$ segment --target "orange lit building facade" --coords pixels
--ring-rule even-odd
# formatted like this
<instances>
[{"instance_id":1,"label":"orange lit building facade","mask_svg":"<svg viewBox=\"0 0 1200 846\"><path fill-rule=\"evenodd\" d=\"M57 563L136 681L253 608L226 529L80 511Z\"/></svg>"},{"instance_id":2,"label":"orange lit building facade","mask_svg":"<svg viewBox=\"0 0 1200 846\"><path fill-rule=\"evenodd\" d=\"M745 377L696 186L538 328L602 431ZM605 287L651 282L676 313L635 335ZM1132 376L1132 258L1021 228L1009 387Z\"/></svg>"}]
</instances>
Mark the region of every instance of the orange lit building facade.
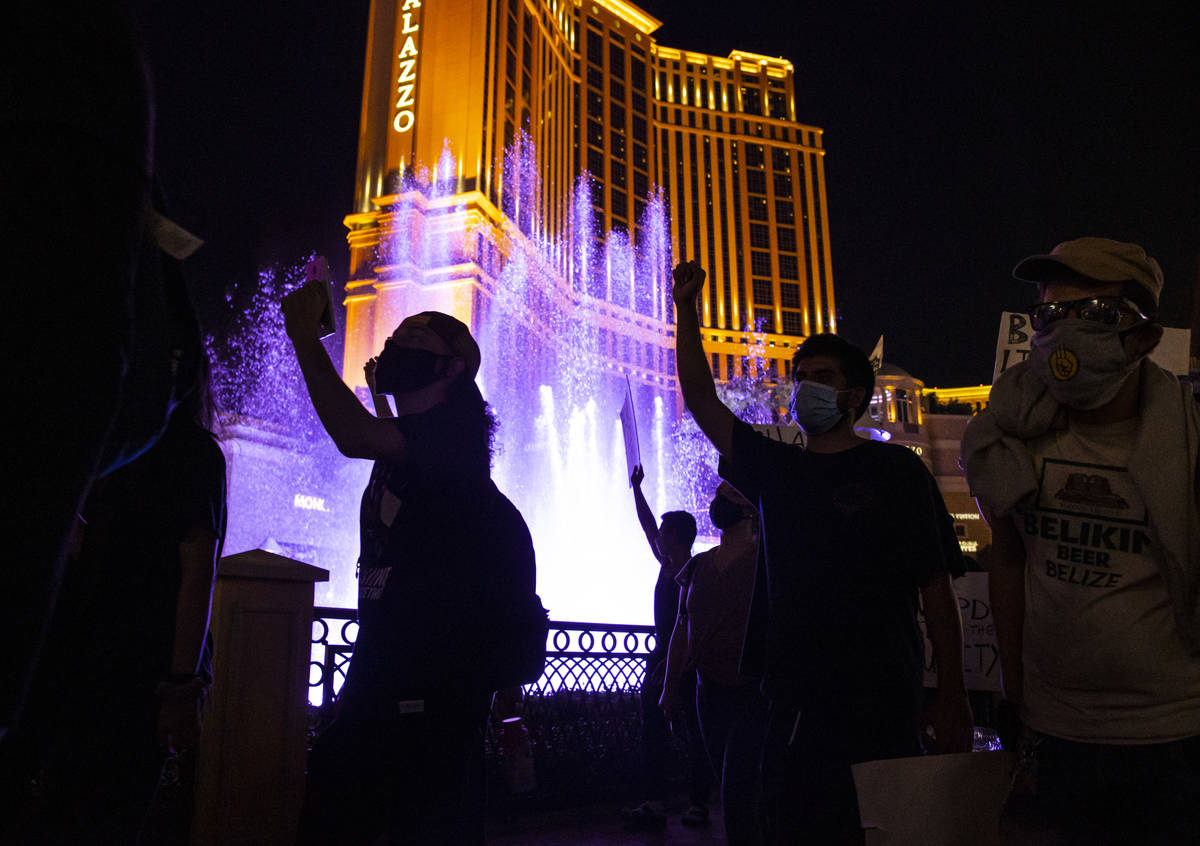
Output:
<instances>
[{"instance_id":1,"label":"orange lit building facade","mask_svg":"<svg viewBox=\"0 0 1200 846\"><path fill-rule=\"evenodd\" d=\"M721 58L657 45L653 35L661 23L642 9L619 0L577 3L550 0L375 0L371 5L354 212L346 217L352 259L346 288L347 328L344 376L360 384L362 362L377 351L402 314L438 307L474 325L496 291L498 271L518 250L551 265L544 303L526 316L532 334L549 343L556 342L544 316L556 307L582 309L607 332L603 354L637 381L675 394L669 262L697 258L710 273L701 303L705 345L719 379L735 375L747 350L747 327L757 327L775 376L786 377L795 343L811 333L836 330L821 130L796 121L793 67L789 61L737 52ZM621 286L603 266L587 267L574 245L591 238L599 250L609 232L624 231L636 249L644 243L647 196L659 186L670 219L670 261L657 273L633 281L639 292L619 297ZM449 245L436 268L392 260L379 248L400 230ZM518 202L521 174L505 173L505 155L523 130L536 149L536 199ZM433 199L417 195L411 176L424 170L426 180L452 180L452 190ZM597 231L581 230L575 180L589 173L587 200ZM445 149L454 157L453 173L433 172Z\"/></svg>"}]
</instances>

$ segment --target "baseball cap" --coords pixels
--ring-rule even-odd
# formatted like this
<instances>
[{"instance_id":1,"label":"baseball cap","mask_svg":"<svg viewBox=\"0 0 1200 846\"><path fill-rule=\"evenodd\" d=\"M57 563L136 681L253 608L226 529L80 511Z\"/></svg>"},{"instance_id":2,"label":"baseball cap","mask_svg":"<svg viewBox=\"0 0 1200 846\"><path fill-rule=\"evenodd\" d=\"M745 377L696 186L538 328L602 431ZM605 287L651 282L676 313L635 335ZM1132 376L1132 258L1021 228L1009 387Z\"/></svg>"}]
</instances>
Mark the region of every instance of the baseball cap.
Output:
<instances>
[{"instance_id":1,"label":"baseball cap","mask_svg":"<svg viewBox=\"0 0 1200 846\"><path fill-rule=\"evenodd\" d=\"M1049 254L1028 256L1013 269L1013 276L1019 280L1036 283L1058 281L1075 274L1106 282L1131 282L1143 289L1149 302L1139 304L1157 307L1163 284L1163 275L1159 265L1140 245L1097 237L1083 237L1058 244Z\"/></svg>"},{"instance_id":2,"label":"baseball cap","mask_svg":"<svg viewBox=\"0 0 1200 846\"><path fill-rule=\"evenodd\" d=\"M455 355L464 361L468 378L474 380L480 365L480 350L467 325L452 316L436 311L426 311L409 316L406 320L419 319L448 345Z\"/></svg>"}]
</instances>

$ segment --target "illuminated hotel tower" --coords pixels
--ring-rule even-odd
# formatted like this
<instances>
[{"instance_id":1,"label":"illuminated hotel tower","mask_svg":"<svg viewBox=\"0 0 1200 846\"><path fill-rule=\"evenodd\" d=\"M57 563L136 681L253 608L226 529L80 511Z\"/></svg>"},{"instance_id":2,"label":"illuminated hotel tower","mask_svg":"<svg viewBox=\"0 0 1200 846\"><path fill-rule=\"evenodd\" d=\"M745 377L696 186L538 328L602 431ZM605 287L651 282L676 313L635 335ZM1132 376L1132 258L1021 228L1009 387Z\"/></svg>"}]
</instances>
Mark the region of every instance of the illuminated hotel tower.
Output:
<instances>
[{"instance_id":1,"label":"illuminated hotel tower","mask_svg":"<svg viewBox=\"0 0 1200 846\"><path fill-rule=\"evenodd\" d=\"M776 376L786 376L794 346L803 336L836 328L829 244L821 130L796 121L793 67L789 61L739 52L717 57L659 46L653 37L661 22L624 0L373 0L369 27L354 213L346 217L351 253L344 376L361 385L361 362L378 351L400 316L420 308L441 308L476 326L494 291L499 267L529 243L548 244L556 281L546 300L585 309L605 332L601 355L628 368L632 379L675 392L669 264L695 257L709 270L701 314L705 346L719 379L732 376L747 348L746 327L757 326ZM637 250L651 237L642 224L653 187L660 186L671 223L662 271L636 280L637 290L625 294L608 267L582 258L579 243L590 239L599 255L607 232L625 231ZM415 269L380 249L400 229L451 245L440 267ZM506 156L523 130L536 151L535 174L522 173ZM451 190L426 201L409 192L420 167ZM585 172L591 176L583 201L598 225L598 232L583 232L575 180ZM446 149L454 156L453 172L433 171ZM483 224L495 237L463 237ZM541 189L521 199L532 175Z\"/></svg>"}]
</instances>

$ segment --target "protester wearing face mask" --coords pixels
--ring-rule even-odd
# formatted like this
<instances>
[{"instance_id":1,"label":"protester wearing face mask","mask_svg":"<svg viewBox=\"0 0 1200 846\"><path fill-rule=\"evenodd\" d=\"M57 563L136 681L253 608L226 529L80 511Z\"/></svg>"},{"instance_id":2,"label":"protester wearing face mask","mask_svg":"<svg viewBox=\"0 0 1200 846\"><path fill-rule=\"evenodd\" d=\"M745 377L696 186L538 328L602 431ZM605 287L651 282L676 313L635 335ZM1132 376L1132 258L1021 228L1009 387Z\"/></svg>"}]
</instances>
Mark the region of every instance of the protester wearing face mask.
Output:
<instances>
[{"instance_id":1,"label":"protester wearing face mask","mask_svg":"<svg viewBox=\"0 0 1200 846\"><path fill-rule=\"evenodd\" d=\"M1006 699L1020 711L1019 763L1003 826L1008 842L1119 843L1195 843L1200 831L1200 414L1188 388L1147 358L1163 334L1155 318L1163 281L1160 265L1138 245L1091 237L1066 242L1016 265L1014 277L1038 285L1039 301L1029 313L1034 336L1029 360L1004 372L991 391L990 406L973 419L962 444L969 485L992 529L991 589Z\"/></svg>"},{"instance_id":2,"label":"protester wearing face mask","mask_svg":"<svg viewBox=\"0 0 1200 846\"><path fill-rule=\"evenodd\" d=\"M673 293L677 316L677 369L686 407L722 456L720 474L760 510L763 549L743 651L741 673L760 676L771 706L761 769L768 844L864 842L851 768L853 762L920 754L924 643L917 621L918 595L922 598L941 682L931 713L935 751L969 751L973 726L963 678L961 628L950 578L964 567L954 528L933 478L917 455L902 446L865 440L854 434L853 423L867 408L874 389L874 373L864 352L835 335L815 335L799 346L794 356L792 414L808 435L805 449L762 436L719 402L701 340L695 303L706 274L696 263L677 266Z\"/></svg>"},{"instance_id":3,"label":"protester wearing face mask","mask_svg":"<svg viewBox=\"0 0 1200 846\"><path fill-rule=\"evenodd\" d=\"M339 377L317 336L325 292L308 285L283 300L286 324L314 406L326 431L345 456L375 460L360 512L359 627L352 663L337 703L335 720L318 736L310 756L299 842L305 844L482 844L484 840L483 739L492 691L513 682L503 680L504 650L535 586L534 553L522 516L489 479L494 420L475 383L481 353L466 325L445 313L425 312L404 318L369 371L376 391L393 396L395 417L372 416Z\"/></svg>"}]
</instances>

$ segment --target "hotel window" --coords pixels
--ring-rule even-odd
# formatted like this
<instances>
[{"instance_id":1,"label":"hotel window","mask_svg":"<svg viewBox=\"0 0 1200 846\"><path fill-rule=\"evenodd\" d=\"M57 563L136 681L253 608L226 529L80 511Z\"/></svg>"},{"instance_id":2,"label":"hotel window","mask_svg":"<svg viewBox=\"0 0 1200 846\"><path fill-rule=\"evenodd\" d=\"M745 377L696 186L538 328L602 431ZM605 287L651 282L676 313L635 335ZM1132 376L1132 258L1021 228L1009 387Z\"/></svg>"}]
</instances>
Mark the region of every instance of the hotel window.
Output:
<instances>
[{"instance_id":1,"label":"hotel window","mask_svg":"<svg viewBox=\"0 0 1200 846\"><path fill-rule=\"evenodd\" d=\"M778 223L790 224L794 222L794 209L791 200L778 200L775 202L776 212L776 218Z\"/></svg>"},{"instance_id":2,"label":"hotel window","mask_svg":"<svg viewBox=\"0 0 1200 846\"><path fill-rule=\"evenodd\" d=\"M786 96L783 92L767 91L768 116L777 119L787 119L787 101Z\"/></svg>"},{"instance_id":3,"label":"hotel window","mask_svg":"<svg viewBox=\"0 0 1200 846\"><path fill-rule=\"evenodd\" d=\"M616 102L610 102L610 122L614 129L617 128L623 129L625 125L626 114L624 106Z\"/></svg>"},{"instance_id":4,"label":"hotel window","mask_svg":"<svg viewBox=\"0 0 1200 846\"><path fill-rule=\"evenodd\" d=\"M762 144L748 143L745 145L746 151L746 162L748 166L758 168L764 167L765 163L764 148Z\"/></svg>"},{"instance_id":5,"label":"hotel window","mask_svg":"<svg viewBox=\"0 0 1200 846\"><path fill-rule=\"evenodd\" d=\"M779 226L776 230L778 249L782 251L792 252L796 252L796 234L794 228L783 226Z\"/></svg>"},{"instance_id":6,"label":"hotel window","mask_svg":"<svg viewBox=\"0 0 1200 846\"><path fill-rule=\"evenodd\" d=\"M515 117L516 94L511 84L506 83L505 88L505 111L511 119Z\"/></svg>"},{"instance_id":7,"label":"hotel window","mask_svg":"<svg viewBox=\"0 0 1200 846\"><path fill-rule=\"evenodd\" d=\"M641 93L634 91L632 95L632 105L635 112L644 116L646 112L646 98Z\"/></svg>"},{"instance_id":8,"label":"hotel window","mask_svg":"<svg viewBox=\"0 0 1200 846\"><path fill-rule=\"evenodd\" d=\"M786 308L801 308L800 288L798 284L780 282L780 305Z\"/></svg>"},{"instance_id":9,"label":"hotel window","mask_svg":"<svg viewBox=\"0 0 1200 846\"><path fill-rule=\"evenodd\" d=\"M758 275L771 275L771 254L765 251L751 250L751 272Z\"/></svg>"},{"instance_id":10,"label":"hotel window","mask_svg":"<svg viewBox=\"0 0 1200 846\"><path fill-rule=\"evenodd\" d=\"M599 91L603 89L603 73L599 68L589 65L587 71L587 81L589 86Z\"/></svg>"},{"instance_id":11,"label":"hotel window","mask_svg":"<svg viewBox=\"0 0 1200 846\"><path fill-rule=\"evenodd\" d=\"M588 116L598 120L603 118L603 96L598 92L589 90L587 94L587 100Z\"/></svg>"},{"instance_id":12,"label":"hotel window","mask_svg":"<svg viewBox=\"0 0 1200 846\"><path fill-rule=\"evenodd\" d=\"M803 334L803 321L801 312L785 310L782 313L783 334L799 335Z\"/></svg>"},{"instance_id":13,"label":"hotel window","mask_svg":"<svg viewBox=\"0 0 1200 846\"><path fill-rule=\"evenodd\" d=\"M774 189L776 197L785 198L790 198L792 194L792 183L789 175L777 173L774 177Z\"/></svg>"},{"instance_id":14,"label":"hotel window","mask_svg":"<svg viewBox=\"0 0 1200 846\"><path fill-rule=\"evenodd\" d=\"M736 373L735 357L731 354L726 354L725 359L726 374L729 379L733 379Z\"/></svg>"},{"instance_id":15,"label":"hotel window","mask_svg":"<svg viewBox=\"0 0 1200 846\"><path fill-rule=\"evenodd\" d=\"M711 353L711 368L714 379L720 379L720 359L718 353Z\"/></svg>"},{"instance_id":16,"label":"hotel window","mask_svg":"<svg viewBox=\"0 0 1200 846\"><path fill-rule=\"evenodd\" d=\"M646 66L644 62L637 58L631 58L630 62L631 66L631 84L639 88L646 84ZM639 52L635 46L634 51Z\"/></svg>"},{"instance_id":17,"label":"hotel window","mask_svg":"<svg viewBox=\"0 0 1200 846\"><path fill-rule=\"evenodd\" d=\"M754 303L762 305L773 305L774 299L772 288L772 282L768 279L754 279L752 284Z\"/></svg>"},{"instance_id":18,"label":"hotel window","mask_svg":"<svg viewBox=\"0 0 1200 846\"><path fill-rule=\"evenodd\" d=\"M750 220L763 221L768 221L768 211L766 197L750 196L747 199L747 215Z\"/></svg>"},{"instance_id":19,"label":"hotel window","mask_svg":"<svg viewBox=\"0 0 1200 846\"><path fill-rule=\"evenodd\" d=\"M753 87L743 86L741 90L742 98L742 111L749 114L762 115L762 98L760 89Z\"/></svg>"},{"instance_id":20,"label":"hotel window","mask_svg":"<svg viewBox=\"0 0 1200 846\"><path fill-rule=\"evenodd\" d=\"M765 249L769 249L770 245L769 236L769 227L765 225L752 223L749 227L750 233L750 246Z\"/></svg>"},{"instance_id":21,"label":"hotel window","mask_svg":"<svg viewBox=\"0 0 1200 846\"><path fill-rule=\"evenodd\" d=\"M895 394L895 402L897 422L904 423L910 422L910 412L908 395L906 389L896 389Z\"/></svg>"},{"instance_id":22,"label":"hotel window","mask_svg":"<svg viewBox=\"0 0 1200 846\"><path fill-rule=\"evenodd\" d=\"M587 153L587 169L590 174L599 179L604 179L604 158L602 152L593 148L589 147Z\"/></svg>"},{"instance_id":23,"label":"hotel window","mask_svg":"<svg viewBox=\"0 0 1200 846\"><path fill-rule=\"evenodd\" d=\"M790 156L788 150L772 146L771 150L772 168L777 173L785 173L790 171Z\"/></svg>"},{"instance_id":24,"label":"hotel window","mask_svg":"<svg viewBox=\"0 0 1200 846\"><path fill-rule=\"evenodd\" d=\"M708 84L707 80L700 80L699 85L699 97L697 105L698 105L702 108L709 108Z\"/></svg>"},{"instance_id":25,"label":"hotel window","mask_svg":"<svg viewBox=\"0 0 1200 846\"><path fill-rule=\"evenodd\" d=\"M508 79L516 81L516 58L515 54L511 48L506 49L506 75Z\"/></svg>"},{"instance_id":26,"label":"hotel window","mask_svg":"<svg viewBox=\"0 0 1200 846\"><path fill-rule=\"evenodd\" d=\"M587 43L588 61L597 66L601 66L603 62L603 36L599 33L589 29L587 37Z\"/></svg>"},{"instance_id":27,"label":"hotel window","mask_svg":"<svg viewBox=\"0 0 1200 846\"><path fill-rule=\"evenodd\" d=\"M645 145L640 143L635 142L633 145L633 156L632 160L634 165L648 171L649 170L647 149Z\"/></svg>"},{"instance_id":28,"label":"hotel window","mask_svg":"<svg viewBox=\"0 0 1200 846\"><path fill-rule=\"evenodd\" d=\"M596 120L588 120L588 143L597 147L603 147L604 133L602 123Z\"/></svg>"},{"instance_id":29,"label":"hotel window","mask_svg":"<svg viewBox=\"0 0 1200 846\"><path fill-rule=\"evenodd\" d=\"M797 280L799 279L797 259L794 254L780 253L778 257L779 263L779 272L780 278Z\"/></svg>"},{"instance_id":30,"label":"hotel window","mask_svg":"<svg viewBox=\"0 0 1200 846\"><path fill-rule=\"evenodd\" d=\"M616 44L609 44L609 54L610 64L609 71L612 76L623 80L625 77L625 50Z\"/></svg>"},{"instance_id":31,"label":"hotel window","mask_svg":"<svg viewBox=\"0 0 1200 846\"><path fill-rule=\"evenodd\" d=\"M625 191L619 189L614 186L611 191L612 209L614 215L620 215L623 217L627 214L628 202L627 195Z\"/></svg>"},{"instance_id":32,"label":"hotel window","mask_svg":"<svg viewBox=\"0 0 1200 846\"><path fill-rule=\"evenodd\" d=\"M610 184L620 188L625 188L627 183L626 169L623 163L615 159L610 162L611 170ZM614 202L614 208L616 207Z\"/></svg>"},{"instance_id":33,"label":"hotel window","mask_svg":"<svg viewBox=\"0 0 1200 846\"><path fill-rule=\"evenodd\" d=\"M614 129L610 133L610 151L613 156L622 160L626 159L626 150L625 139L623 134L623 130Z\"/></svg>"},{"instance_id":34,"label":"hotel window","mask_svg":"<svg viewBox=\"0 0 1200 846\"><path fill-rule=\"evenodd\" d=\"M663 71L659 71L658 76L658 86L657 97L661 100L665 100L669 102L673 101L669 96L667 81L667 74Z\"/></svg>"},{"instance_id":35,"label":"hotel window","mask_svg":"<svg viewBox=\"0 0 1200 846\"><path fill-rule=\"evenodd\" d=\"M774 309L754 308L754 330L760 332L775 333L775 328Z\"/></svg>"},{"instance_id":36,"label":"hotel window","mask_svg":"<svg viewBox=\"0 0 1200 846\"><path fill-rule=\"evenodd\" d=\"M646 143L648 138L647 125L645 118L635 114L632 120L632 130L634 139Z\"/></svg>"},{"instance_id":37,"label":"hotel window","mask_svg":"<svg viewBox=\"0 0 1200 846\"><path fill-rule=\"evenodd\" d=\"M635 196L639 198L646 197L649 192L649 185L647 176L643 173L635 170L633 179Z\"/></svg>"},{"instance_id":38,"label":"hotel window","mask_svg":"<svg viewBox=\"0 0 1200 846\"><path fill-rule=\"evenodd\" d=\"M756 194L766 194L766 177L763 171L755 169L748 169L746 175L746 184L748 192Z\"/></svg>"},{"instance_id":39,"label":"hotel window","mask_svg":"<svg viewBox=\"0 0 1200 846\"><path fill-rule=\"evenodd\" d=\"M623 103L625 98L625 87L623 83L615 79L610 81L609 90L610 97L614 100Z\"/></svg>"}]
</instances>

